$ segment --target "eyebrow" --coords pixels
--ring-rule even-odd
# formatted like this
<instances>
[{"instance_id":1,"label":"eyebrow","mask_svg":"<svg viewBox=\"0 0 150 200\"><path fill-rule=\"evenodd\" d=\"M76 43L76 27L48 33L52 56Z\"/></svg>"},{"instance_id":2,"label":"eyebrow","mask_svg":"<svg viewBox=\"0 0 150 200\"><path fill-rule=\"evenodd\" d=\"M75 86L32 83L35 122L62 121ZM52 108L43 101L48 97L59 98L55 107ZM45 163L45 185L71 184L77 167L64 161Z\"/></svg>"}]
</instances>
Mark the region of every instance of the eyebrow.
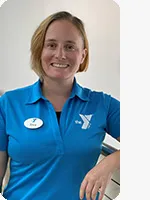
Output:
<instances>
[{"instance_id":1,"label":"eyebrow","mask_svg":"<svg viewBox=\"0 0 150 200\"><path fill-rule=\"evenodd\" d=\"M57 42L57 40L55 39L46 39L45 42ZM65 43L76 44L75 42L71 40L67 40L66 42L65 40Z\"/></svg>"},{"instance_id":2,"label":"eyebrow","mask_svg":"<svg viewBox=\"0 0 150 200\"><path fill-rule=\"evenodd\" d=\"M76 44L76 42L69 40L67 40L66 43Z\"/></svg>"},{"instance_id":3,"label":"eyebrow","mask_svg":"<svg viewBox=\"0 0 150 200\"><path fill-rule=\"evenodd\" d=\"M47 42L51 41L56 42L56 40L54 39L46 39L45 42Z\"/></svg>"}]
</instances>

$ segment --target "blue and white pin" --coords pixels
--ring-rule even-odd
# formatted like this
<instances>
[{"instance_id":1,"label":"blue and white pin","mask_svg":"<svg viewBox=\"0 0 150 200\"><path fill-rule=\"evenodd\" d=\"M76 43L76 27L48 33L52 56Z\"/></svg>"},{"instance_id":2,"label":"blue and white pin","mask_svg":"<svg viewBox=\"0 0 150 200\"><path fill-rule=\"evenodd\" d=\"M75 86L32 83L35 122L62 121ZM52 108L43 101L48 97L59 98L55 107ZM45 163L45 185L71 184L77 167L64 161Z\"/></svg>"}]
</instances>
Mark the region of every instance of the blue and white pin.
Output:
<instances>
[{"instance_id":1,"label":"blue and white pin","mask_svg":"<svg viewBox=\"0 0 150 200\"><path fill-rule=\"evenodd\" d=\"M37 118L30 118L24 121L24 126L27 128L31 129L35 129L39 128L43 125L43 121L41 119Z\"/></svg>"}]
</instances>

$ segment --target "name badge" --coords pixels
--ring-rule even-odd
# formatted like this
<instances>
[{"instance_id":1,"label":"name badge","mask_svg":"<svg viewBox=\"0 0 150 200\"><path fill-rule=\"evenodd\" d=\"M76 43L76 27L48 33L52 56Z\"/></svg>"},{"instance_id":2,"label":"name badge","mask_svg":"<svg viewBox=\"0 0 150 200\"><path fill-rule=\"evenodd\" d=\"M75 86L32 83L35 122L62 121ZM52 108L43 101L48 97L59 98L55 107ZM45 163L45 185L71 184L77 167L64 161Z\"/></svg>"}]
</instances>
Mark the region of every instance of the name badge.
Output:
<instances>
[{"instance_id":1,"label":"name badge","mask_svg":"<svg viewBox=\"0 0 150 200\"><path fill-rule=\"evenodd\" d=\"M37 118L31 118L27 119L24 123L24 126L30 129L36 129L42 126L43 125L43 121L41 119Z\"/></svg>"}]
</instances>

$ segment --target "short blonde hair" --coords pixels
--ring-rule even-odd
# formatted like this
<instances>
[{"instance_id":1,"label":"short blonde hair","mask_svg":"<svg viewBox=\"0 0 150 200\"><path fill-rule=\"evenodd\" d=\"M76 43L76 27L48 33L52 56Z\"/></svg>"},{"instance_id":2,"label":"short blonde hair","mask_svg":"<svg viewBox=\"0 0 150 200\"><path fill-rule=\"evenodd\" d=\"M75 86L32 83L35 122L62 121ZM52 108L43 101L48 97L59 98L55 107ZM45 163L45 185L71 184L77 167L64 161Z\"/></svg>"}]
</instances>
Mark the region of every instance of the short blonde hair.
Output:
<instances>
[{"instance_id":1,"label":"short blonde hair","mask_svg":"<svg viewBox=\"0 0 150 200\"><path fill-rule=\"evenodd\" d=\"M84 45L84 49L85 47L87 49L87 53L84 61L80 66L78 72L86 71L88 67L89 61L89 47L87 37L84 26L83 22L78 18L74 16L68 12L64 11L62 11L53 14L46 18L39 26L34 33L31 40L31 49L30 47L31 53L31 67L35 72L38 76L42 78L45 74L42 67L41 62L41 56L44 44L45 37L47 30L51 23L57 20L67 20L77 27L76 28L79 30L79 31L82 37Z\"/></svg>"}]
</instances>

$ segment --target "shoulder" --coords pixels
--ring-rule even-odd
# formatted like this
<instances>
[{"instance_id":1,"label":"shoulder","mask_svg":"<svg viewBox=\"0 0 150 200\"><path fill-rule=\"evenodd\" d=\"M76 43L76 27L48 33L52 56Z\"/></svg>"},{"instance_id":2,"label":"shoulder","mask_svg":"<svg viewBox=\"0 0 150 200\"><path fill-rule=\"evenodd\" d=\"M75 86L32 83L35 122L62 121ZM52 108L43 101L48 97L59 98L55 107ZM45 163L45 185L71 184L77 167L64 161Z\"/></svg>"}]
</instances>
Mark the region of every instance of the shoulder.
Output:
<instances>
[{"instance_id":1,"label":"shoulder","mask_svg":"<svg viewBox=\"0 0 150 200\"><path fill-rule=\"evenodd\" d=\"M108 103L109 104L111 100L111 99L115 99L115 98L111 96L113 95L103 92L105 91L99 91L93 90L89 88L82 88L85 94L86 93L88 96L90 101L95 101L93 102L97 101L105 103ZM116 100L118 101L117 98Z\"/></svg>"},{"instance_id":2,"label":"shoulder","mask_svg":"<svg viewBox=\"0 0 150 200\"><path fill-rule=\"evenodd\" d=\"M114 106L118 104L119 105L120 104L119 100L114 97L110 94L103 92L104 91L100 92L95 91L94 90L93 95L94 99L93 97L94 100L96 95L96 97L99 101L99 104L104 106L106 110L110 110L108 109L113 105Z\"/></svg>"},{"instance_id":3,"label":"shoulder","mask_svg":"<svg viewBox=\"0 0 150 200\"><path fill-rule=\"evenodd\" d=\"M107 93L103 91L99 91L93 90L89 88L83 88L84 93L88 96L89 100L92 104L98 105L99 107L103 107L106 111L107 112L111 109L117 108L117 110L120 106L120 101L116 98L112 96L113 95Z\"/></svg>"},{"instance_id":4,"label":"shoulder","mask_svg":"<svg viewBox=\"0 0 150 200\"><path fill-rule=\"evenodd\" d=\"M0 104L3 104L4 102L6 103L8 101L16 101L17 99L22 100L24 100L28 95L29 97L30 92L35 84L34 82L34 84L19 88L18 88L11 90L5 92L0 98Z\"/></svg>"}]
</instances>

